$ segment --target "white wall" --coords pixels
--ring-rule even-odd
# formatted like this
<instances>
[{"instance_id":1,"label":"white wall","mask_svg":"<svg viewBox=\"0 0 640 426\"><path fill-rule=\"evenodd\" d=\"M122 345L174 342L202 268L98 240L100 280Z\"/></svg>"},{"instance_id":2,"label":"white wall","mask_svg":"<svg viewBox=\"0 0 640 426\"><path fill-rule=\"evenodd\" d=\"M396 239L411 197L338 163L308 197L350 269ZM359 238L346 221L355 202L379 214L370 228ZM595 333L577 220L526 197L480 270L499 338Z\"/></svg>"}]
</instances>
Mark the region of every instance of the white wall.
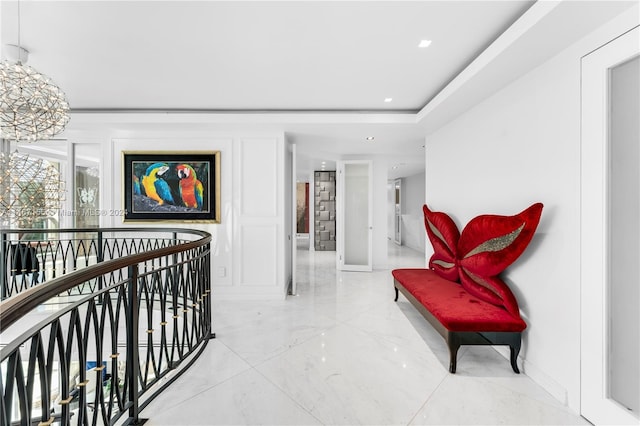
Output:
<instances>
[{"instance_id":1,"label":"white wall","mask_svg":"<svg viewBox=\"0 0 640 426\"><path fill-rule=\"evenodd\" d=\"M388 264L388 251L386 207L387 199L387 183L388 165L386 159L380 158L374 158L373 165L373 247L372 260L374 269L386 269Z\"/></svg>"},{"instance_id":2,"label":"white wall","mask_svg":"<svg viewBox=\"0 0 640 426\"><path fill-rule=\"evenodd\" d=\"M488 213L509 215L517 213L537 201L543 202L545 206L537 233L525 253L503 275L517 297L528 328L525 333L521 355L524 359L524 371L560 400L579 412L580 390L580 257L580 58L631 27L639 19L635 8L589 35L433 133L426 138L426 189L430 208L449 212L461 228L477 215ZM427 256L433 252L429 245Z\"/></svg>"},{"instance_id":3,"label":"white wall","mask_svg":"<svg viewBox=\"0 0 640 426\"><path fill-rule=\"evenodd\" d=\"M122 209L122 151L221 151L221 224L185 223L122 223L122 217L104 217L101 226L117 226L186 227L206 230L212 234L212 284L217 298L241 298L284 299L291 267L287 262L286 253L290 230L286 228L291 219L287 217L286 193L291 184L285 182L292 174L284 167L292 161L286 154L284 133L224 133L197 117L182 116L165 119L163 114L126 114L84 115L80 114L73 117L74 125L67 130L68 138L76 143L99 142L104 154L102 182L102 209ZM174 123L183 119L186 123Z\"/></svg>"},{"instance_id":4,"label":"white wall","mask_svg":"<svg viewBox=\"0 0 640 426\"><path fill-rule=\"evenodd\" d=\"M284 141L283 137L244 137L233 140L233 197L234 233L232 250L233 256L233 271L236 275L232 281L231 286L218 289L218 296L235 296L263 298L271 297L284 298L287 282L285 274L285 237L288 232L285 228L285 217L284 192L289 186L285 184L285 152Z\"/></svg>"},{"instance_id":5,"label":"white wall","mask_svg":"<svg viewBox=\"0 0 640 426\"><path fill-rule=\"evenodd\" d=\"M402 189L402 231L403 245L425 254L426 232L424 226L422 207L425 203L425 172L403 178Z\"/></svg>"}]
</instances>

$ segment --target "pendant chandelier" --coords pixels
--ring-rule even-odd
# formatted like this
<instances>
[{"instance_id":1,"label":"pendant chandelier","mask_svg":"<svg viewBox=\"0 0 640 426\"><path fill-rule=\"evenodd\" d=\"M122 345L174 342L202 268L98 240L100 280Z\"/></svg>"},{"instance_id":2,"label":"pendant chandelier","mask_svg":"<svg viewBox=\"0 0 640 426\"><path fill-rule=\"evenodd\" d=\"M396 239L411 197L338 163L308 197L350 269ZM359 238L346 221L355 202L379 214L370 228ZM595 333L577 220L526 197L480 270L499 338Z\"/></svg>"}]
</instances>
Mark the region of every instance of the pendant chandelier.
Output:
<instances>
[{"instance_id":1,"label":"pendant chandelier","mask_svg":"<svg viewBox=\"0 0 640 426\"><path fill-rule=\"evenodd\" d=\"M2 138L18 141L32 141L49 139L63 131L69 120L68 112L69 106L62 91L45 76L29 66L24 65L20 62L12 63L4 60L0 65L0 90L2 94L0 98L0 129Z\"/></svg>"},{"instance_id":2,"label":"pendant chandelier","mask_svg":"<svg viewBox=\"0 0 640 426\"><path fill-rule=\"evenodd\" d=\"M7 45L6 48L17 48L18 58L17 62L6 61L0 62L0 137L8 140L19 141L32 141L49 139L63 131L69 120L69 107L64 94L49 78L30 67L22 64L22 59L28 57L28 52L20 46L20 10L18 1L18 46Z\"/></svg>"}]
</instances>

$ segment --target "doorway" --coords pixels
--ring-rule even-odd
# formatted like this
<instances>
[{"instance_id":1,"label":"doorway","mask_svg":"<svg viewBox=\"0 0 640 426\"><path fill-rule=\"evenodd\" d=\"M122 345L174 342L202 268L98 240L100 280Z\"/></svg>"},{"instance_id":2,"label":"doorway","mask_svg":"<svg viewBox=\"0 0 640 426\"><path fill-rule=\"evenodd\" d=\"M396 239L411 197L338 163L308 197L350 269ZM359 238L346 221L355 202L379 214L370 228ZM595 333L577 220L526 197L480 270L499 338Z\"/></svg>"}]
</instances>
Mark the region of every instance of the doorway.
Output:
<instances>
[{"instance_id":1,"label":"doorway","mask_svg":"<svg viewBox=\"0 0 640 426\"><path fill-rule=\"evenodd\" d=\"M394 181L394 242L398 245L402 245L402 182L401 178Z\"/></svg>"},{"instance_id":2,"label":"doorway","mask_svg":"<svg viewBox=\"0 0 640 426\"><path fill-rule=\"evenodd\" d=\"M594 424L637 424L640 419L640 317L638 309L640 302L640 174L638 167L640 160L640 131L637 126L640 113L640 29L637 27L582 58L581 227L581 414Z\"/></svg>"},{"instance_id":3,"label":"doorway","mask_svg":"<svg viewBox=\"0 0 640 426\"><path fill-rule=\"evenodd\" d=\"M349 271L372 271L372 249L373 197L372 162L368 160L351 160L349 161L339 161L337 165L338 176L336 177L337 191L336 203L337 217L336 223L337 249L337 269Z\"/></svg>"}]
</instances>

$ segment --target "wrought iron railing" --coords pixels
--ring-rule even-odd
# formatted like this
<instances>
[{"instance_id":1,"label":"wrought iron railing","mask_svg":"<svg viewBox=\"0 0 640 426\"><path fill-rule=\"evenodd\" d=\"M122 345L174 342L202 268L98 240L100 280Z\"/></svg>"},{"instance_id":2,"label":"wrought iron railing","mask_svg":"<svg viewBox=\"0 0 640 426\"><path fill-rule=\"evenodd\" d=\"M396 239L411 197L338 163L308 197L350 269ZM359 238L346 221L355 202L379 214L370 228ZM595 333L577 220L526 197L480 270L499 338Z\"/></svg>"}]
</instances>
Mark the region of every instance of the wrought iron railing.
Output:
<instances>
[{"instance_id":1,"label":"wrought iron railing","mask_svg":"<svg viewBox=\"0 0 640 426\"><path fill-rule=\"evenodd\" d=\"M197 358L213 335L211 331L210 234L201 231L180 229L120 229L42 230L1 230L0 281L3 299L0 303L0 421L2 425L62 424L105 425L140 422L140 411Z\"/></svg>"}]
</instances>

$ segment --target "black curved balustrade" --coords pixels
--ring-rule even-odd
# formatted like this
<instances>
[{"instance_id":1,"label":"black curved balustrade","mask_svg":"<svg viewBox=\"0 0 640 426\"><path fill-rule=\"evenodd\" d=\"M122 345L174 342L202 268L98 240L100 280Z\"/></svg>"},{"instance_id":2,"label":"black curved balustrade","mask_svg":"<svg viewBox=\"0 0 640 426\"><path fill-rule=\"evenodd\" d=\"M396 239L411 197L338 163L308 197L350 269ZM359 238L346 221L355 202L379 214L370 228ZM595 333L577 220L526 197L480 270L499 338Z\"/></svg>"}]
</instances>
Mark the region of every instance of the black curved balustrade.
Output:
<instances>
[{"instance_id":1,"label":"black curved balustrade","mask_svg":"<svg viewBox=\"0 0 640 426\"><path fill-rule=\"evenodd\" d=\"M211 330L210 233L184 229L125 228L121 229L0 230L0 282L2 289L0 308L0 421L2 425L110 425L123 423L138 424L142 422L140 411L169 384L192 364L214 334Z\"/></svg>"}]
</instances>

